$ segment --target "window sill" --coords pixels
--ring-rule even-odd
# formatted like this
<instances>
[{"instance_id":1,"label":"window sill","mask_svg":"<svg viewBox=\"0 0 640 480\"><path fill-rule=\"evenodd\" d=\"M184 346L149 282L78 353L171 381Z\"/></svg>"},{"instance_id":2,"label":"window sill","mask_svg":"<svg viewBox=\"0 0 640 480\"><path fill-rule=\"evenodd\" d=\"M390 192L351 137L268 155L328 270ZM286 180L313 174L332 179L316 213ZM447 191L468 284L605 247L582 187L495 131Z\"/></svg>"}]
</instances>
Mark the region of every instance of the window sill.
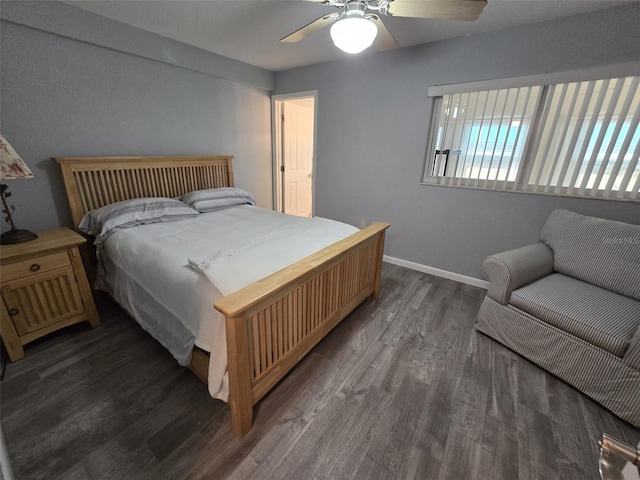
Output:
<instances>
[{"instance_id":1,"label":"window sill","mask_svg":"<svg viewBox=\"0 0 640 480\"><path fill-rule=\"evenodd\" d=\"M513 182L506 182L500 181L493 185L493 181L485 182L490 186L485 186L484 180L479 181L475 180L468 180L469 184L465 185L461 182L467 179L437 177L429 177L420 182L420 186L430 186L452 188L457 188L495 192L552 196L579 199L603 200L610 201L640 203L640 199L634 199L626 197L619 198L616 193L612 193L613 196L604 196L604 191L598 191L598 195L577 195L574 193L567 193L567 188L563 187L560 192L552 191L536 191L524 189L521 186L514 189Z\"/></svg>"}]
</instances>

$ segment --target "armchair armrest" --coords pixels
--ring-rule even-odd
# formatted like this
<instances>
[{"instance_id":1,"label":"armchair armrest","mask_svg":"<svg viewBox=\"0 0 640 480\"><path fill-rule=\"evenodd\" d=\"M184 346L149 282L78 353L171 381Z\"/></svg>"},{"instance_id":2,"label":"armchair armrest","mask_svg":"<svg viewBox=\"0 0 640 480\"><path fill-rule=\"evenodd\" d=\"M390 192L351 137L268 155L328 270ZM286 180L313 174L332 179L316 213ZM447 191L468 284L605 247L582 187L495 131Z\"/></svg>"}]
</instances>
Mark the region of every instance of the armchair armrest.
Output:
<instances>
[{"instance_id":1,"label":"armchair armrest","mask_svg":"<svg viewBox=\"0 0 640 480\"><path fill-rule=\"evenodd\" d=\"M554 272L553 251L542 242L490 256L482 262L482 271L491 283L488 293L489 297L503 305L507 305L512 291L533 281Z\"/></svg>"}]
</instances>

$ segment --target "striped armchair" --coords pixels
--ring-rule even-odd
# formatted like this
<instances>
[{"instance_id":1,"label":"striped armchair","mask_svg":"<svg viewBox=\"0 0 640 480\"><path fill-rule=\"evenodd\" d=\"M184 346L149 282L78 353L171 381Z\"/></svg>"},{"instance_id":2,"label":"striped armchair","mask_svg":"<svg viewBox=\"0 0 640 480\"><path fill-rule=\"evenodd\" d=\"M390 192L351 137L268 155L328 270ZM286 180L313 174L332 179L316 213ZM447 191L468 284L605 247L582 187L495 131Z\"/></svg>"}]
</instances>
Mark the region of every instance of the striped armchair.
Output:
<instances>
[{"instance_id":1,"label":"striped armchair","mask_svg":"<svg viewBox=\"0 0 640 480\"><path fill-rule=\"evenodd\" d=\"M488 257L481 266L491 285L476 318L476 328L569 383L622 418L640 427L640 226L580 215L566 210L555 210L545 223L538 243Z\"/></svg>"}]
</instances>

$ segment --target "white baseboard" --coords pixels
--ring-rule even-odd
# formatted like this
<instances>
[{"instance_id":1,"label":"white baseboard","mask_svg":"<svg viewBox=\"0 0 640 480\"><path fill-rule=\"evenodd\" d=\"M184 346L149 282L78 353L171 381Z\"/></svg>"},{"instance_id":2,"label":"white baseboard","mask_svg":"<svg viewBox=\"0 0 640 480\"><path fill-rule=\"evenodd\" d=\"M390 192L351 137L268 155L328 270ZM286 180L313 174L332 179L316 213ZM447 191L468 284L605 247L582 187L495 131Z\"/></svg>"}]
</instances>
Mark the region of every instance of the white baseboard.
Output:
<instances>
[{"instance_id":1,"label":"white baseboard","mask_svg":"<svg viewBox=\"0 0 640 480\"><path fill-rule=\"evenodd\" d=\"M386 255L384 255L382 260L388 263L404 267L421 272L426 273L445 278L485 289L489 289L490 282L473 277L460 274L413 262Z\"/></svg>"}]
</instances>

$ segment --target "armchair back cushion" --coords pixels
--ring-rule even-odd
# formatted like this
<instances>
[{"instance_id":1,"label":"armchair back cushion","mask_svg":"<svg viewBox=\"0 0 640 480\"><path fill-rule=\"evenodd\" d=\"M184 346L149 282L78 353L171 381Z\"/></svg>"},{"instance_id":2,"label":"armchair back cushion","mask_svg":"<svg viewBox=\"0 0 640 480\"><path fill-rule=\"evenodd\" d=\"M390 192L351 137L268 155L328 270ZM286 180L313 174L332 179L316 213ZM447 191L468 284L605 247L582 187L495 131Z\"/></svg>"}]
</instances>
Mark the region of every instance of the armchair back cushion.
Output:
<instances>
[{"instance_id":1,"label":"armchair back cushion","mask_svg":"<svg viewBox=\"0 0 640 480\"><path fill-rule=\"evenodd\" d=\"M636 225L577 214L566 210L555 209L547 220L540 235L540 239L553 250L555 271L598 286L616 293L630 297L640 301L640 225Z\"/></svg>"}]
</instances>

